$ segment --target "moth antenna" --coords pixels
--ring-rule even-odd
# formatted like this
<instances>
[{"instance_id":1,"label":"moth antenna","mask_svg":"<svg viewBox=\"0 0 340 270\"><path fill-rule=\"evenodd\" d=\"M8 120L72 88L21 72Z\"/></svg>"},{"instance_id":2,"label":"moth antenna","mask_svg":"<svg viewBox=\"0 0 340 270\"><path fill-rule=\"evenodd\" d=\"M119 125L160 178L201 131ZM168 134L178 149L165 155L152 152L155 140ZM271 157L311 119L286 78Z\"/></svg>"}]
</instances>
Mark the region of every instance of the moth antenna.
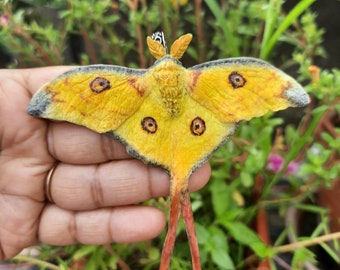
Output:
<instances>
[{"instance_id":1,"label":"moth antenna","mask_svg":"<svg viewBox=\"0 0 340 270\"><path fill-rule=\"evenodd\" d=\"M152 39L158 42L165 48L165 49L167 53L167 48L164 32L160 31L156 32L154 32L151 36Z\"/></svg>"},{"instance_id":2,"label":"moth antenna","mask_svg":"<svg viewBox=\"0 0 340 270\"><path fill-rule=\"evenodd\" d=\"M151 54L157 59L159 59L163 57L167 54L167 47L165 39L164 34L163 32L155 32L150 36L152 37L147 36L147 43ZM187 49L192 39L192 34L186 34L182 36L175 40L170 49L170 55L176 59L180 59L183 55Z\"/></svg>"},{"instance_id":3,"label":"moth antenna","mask_svg":"<svg viewBox=\"0 0 340 270\"><path fill-rule=\"evenodd\" d=\"M157 59L159 59L163 57L167 54L167 48L166 43L163 32L154 32L150 38L148 35L147 39L147 43L151 54Z\"/></svg>"},{"instance_id":4,"label":"moth antenna","mask_svg":"<svg viewBox=\"0 0 340 270\"><path fill-rule=\"evenodd\" d=\"M178 40L175 40L170 49L170 55L175 58L178 59L182 58L182 57L190 43L192 39L192 34L186 34L176 39Z\"/></svg>"}]
</instances>

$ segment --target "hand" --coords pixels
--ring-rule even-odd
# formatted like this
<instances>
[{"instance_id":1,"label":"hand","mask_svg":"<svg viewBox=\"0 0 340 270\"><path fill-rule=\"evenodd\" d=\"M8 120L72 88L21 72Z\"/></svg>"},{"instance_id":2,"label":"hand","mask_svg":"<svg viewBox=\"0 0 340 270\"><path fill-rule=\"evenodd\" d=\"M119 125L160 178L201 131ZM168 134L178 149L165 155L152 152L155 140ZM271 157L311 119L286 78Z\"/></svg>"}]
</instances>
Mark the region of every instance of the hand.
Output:
<instances>
[{"instance_id":1,"label":"hand","mask_svg":"<svg viewBox=\"0 0 340 270\"><path fill-rule=\"evenodd\" d=\"M165 196L169 194L169 177L163 170L145 165L127 154L123 145L105 135L93 132L85 128L68 123L49 121L32 117L25 112L33 93L42 85L71 67L49 67L44 68L21 70L0 70L0 261L13 257L24 248L42 242L53 245L68 245L76 243L93 244L102 244L114 242L134 242L153 238L163 230L165 225L165 217L161 211L152 207L138 205L134 205L154 197ZM199 189L209 180L210 168L206 163L192 175L189 187L191 191ZM47 202L44 189L47 174L56 165L50 184L54 204Z\"/></svg>"}]
</instances>

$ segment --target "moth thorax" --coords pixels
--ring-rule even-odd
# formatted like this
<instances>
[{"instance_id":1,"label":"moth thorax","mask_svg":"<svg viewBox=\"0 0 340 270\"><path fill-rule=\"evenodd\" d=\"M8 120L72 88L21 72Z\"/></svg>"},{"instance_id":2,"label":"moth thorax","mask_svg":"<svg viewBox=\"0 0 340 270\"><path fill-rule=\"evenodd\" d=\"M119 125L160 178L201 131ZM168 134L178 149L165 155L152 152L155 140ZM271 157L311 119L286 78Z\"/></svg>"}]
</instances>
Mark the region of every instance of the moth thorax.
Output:
<instances>
[{"instance_id":1,"label":"moth thorax","mask_svg":"<svg viewBox=\"0 0 340 270\"><path fill-rule=\"evenodd\" d=\"M182 87L176 86L167 86L165 87L161 87L160 91L161 95L162 103L163 103L171 118L175 117L180 114L182 105L183 92Z\"/></svg>"},{"instance_id":2,"label":"moth thorax","mask_svg":"<svg viewBox=\"0 0 340 270\"><path fill-rule=\"evenodd\" d=\"M159 94L162 102L165 108L168 112L171 118L175 117L180 114L182 105L182 100L184 91L185 91L181 85L180 79L180 75L169 71L166 67L165 69L159 71L155 77L156 83L159 90Z\"/></svg>"}]
</instances>

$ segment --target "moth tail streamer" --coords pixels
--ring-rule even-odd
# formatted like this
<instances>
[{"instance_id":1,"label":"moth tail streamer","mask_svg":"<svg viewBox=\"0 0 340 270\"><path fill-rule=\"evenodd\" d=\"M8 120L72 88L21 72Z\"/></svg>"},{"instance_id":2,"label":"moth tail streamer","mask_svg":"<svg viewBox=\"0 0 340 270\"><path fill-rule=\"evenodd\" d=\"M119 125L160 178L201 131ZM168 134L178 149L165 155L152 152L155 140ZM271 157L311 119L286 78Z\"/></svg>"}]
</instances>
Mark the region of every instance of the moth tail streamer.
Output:
<instances>
[{"instance_id":1,"label":"moth tail streamer","mask_svg":"<svg viewBox=\"0 0 340 270\"><path fill-rule=\"evenodd\" d=\"M171 259L175 243L178 224L180 216L181 200L181 193L179 192L174 192L170 197L170 217L168 223L168 229L165 241L163 247L162 255L161 257L160 270L166 270L170 269L170 267Z\"/></svg>"},{"instance_id":2,"label":"moth tail streamer","mask_svg":"<svg viewBox=\"0 0 340 270\"><path fill-rule=\"evenodd\" d=\"M191 254L192 262L192 266L193 270L201 270L201 266L199 250L197 237L196 232L194 225L194 219L191 205L190 196L188 190L186 190L186 192L181 196L183 196L182 201L182 215L185 223L187 236L189 241L189 245Z\"/></svg>"},{"instance_id":3,"label":"moth tail streamer","mask_svg":"<svg viewBox=\"0 0 340 270\"><path fill-rule=\"evenodd\" d=\"M162 253L160 266L160 270L170 270L171 259L174 248L179 219L181 214L182 214L185 223L187 236L188 236L189 244L192 260L192 270L201 270L201 265L197 238L195 229L194 224L193 212L192 211L189 193L187 185L188 180L182 181L177 181L177 179L171 179L171 186L172 184L170 199L170 216L168 224L168 230L166 238L164 244Z\"/></svg>"}]
</instances>

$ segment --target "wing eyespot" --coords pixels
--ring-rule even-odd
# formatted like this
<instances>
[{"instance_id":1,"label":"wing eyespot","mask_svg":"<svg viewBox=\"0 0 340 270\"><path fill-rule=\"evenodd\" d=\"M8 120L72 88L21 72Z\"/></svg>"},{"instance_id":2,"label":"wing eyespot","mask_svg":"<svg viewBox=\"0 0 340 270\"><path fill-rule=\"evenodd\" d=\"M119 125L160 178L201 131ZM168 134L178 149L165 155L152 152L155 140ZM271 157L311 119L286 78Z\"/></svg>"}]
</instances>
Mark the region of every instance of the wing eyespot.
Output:
<instances>
[{"instance_id":1,"label":"wing eyespot","mask_svg":"<svg viewBox=\"0 0 340 270\"><path fill-rule=\"evenodd\" d=\"M145 117L141 122L142 129L148 133L152 134L156 133L158 127L157 123L155 119L151 117Z\"/></svg>"},{"instance_id":2,"label":"wing eyespot","mask_svg":"<svg viewBox=\"0 0 340 270\"><path fill-rule=\"evenodd\" d=\"M103 77L96 77L95 79L91 81L90 85L89 85L91 90L96 93L100 93L111 88L110 81L107 79Z\"/></svg>"},{"instance_id":3,"label":"wing eyespot","mask_svg":"<svg viewBox=\"0 0 340 270\"><path fill-rule=\"evenodd\" d=\"M198 117L196 117L196 118L192 120L190 128L191 133L196 136L200 136L205 132L206 128L205 122L202 118Z\"/></svg>"},{"instance_id":4,"label":"wing eyespot","mask_svg":"<svg viewBox=\"0 0 340 270\"><path fill-rule=\"evenodd\" d=\"M240 73L236 72L232 72L231 74L230 72L229 78L228 76L229 82L232 86L235 89L243 87L246 83L247 82L246 80Z\"/></svg>"}]
</instances>

